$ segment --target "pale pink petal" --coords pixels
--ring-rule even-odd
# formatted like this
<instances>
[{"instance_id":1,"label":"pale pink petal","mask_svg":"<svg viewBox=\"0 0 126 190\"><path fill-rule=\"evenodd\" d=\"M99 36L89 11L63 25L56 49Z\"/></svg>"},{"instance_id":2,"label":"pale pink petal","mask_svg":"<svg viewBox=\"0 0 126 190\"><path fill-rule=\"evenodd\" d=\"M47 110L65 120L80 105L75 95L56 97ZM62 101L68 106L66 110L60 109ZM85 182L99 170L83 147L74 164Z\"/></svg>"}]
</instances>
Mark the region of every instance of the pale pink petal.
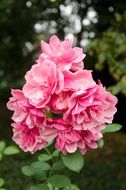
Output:
<instances>
[{"instance_id":1,"label":"pale pink petal","mask_svg":"<svg viewBox=\"0 0 126 190\"><path fill-rule=\"evenodd\" d=\"M53 53L50 47L46 42L42 41L41 42L41 47L42 51L48 55L51 55L49 56L53 55Z\"/></svg>"},{"instance_id":2,"label":"pale pink petal","mask_svg":"<svg viewBox=\"0 0 126 190\"><path fill-rule=\"evenodd\" d=\"M49 43L49 44L51 48L54 52L54 53L58 53L56 52L59 51L60 47L60 42L57 36L55 35L54 35L50 38Z\"/></svg>"},{"instance_id":3,"label":"pale pink petal","mask_svg":"<svg viewBox=\"0 0 126 190\"><path fill-rule=\"evenodd\" d=\"M65 146L66 150L68 153L72 153L76 152L77 148L77 143L73 143L71 144L66 144Z\"/></svg>"}]
</instances>

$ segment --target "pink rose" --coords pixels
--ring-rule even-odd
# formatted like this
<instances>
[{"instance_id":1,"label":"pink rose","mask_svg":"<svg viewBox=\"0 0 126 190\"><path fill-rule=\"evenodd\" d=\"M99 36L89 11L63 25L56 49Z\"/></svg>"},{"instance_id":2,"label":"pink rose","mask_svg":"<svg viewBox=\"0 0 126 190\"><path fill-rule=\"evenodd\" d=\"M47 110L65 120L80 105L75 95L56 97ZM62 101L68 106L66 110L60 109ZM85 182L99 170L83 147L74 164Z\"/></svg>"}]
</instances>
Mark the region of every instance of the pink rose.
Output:
<instances>
[{"instance_id":1,"label":"pink rose","mask_svg":"<svg viewBox=\"0 0 126 190\"><path fill-rule=\"evenodd\" d=\"M68 153L72 153L76 151L78 148L78 142L80 145L79 141L80 143L80 136L78 131L72 130L72 129L71 125L67 123L62 119L54 119L53 122L54 122L52 126L57 129L58 133L57 132L56 144L56 148L62 152L64 154Z\"/></svg>"},{"instance_id":2,"label":"pink rose","mask_svg":"<svg viewBox=\"0 0 126 190\"><path fill-rule=\"evenodd\" d=\"M13 130L13 135L12 139L14 140L16 144L18 144L21 149L26 152L29 151L32 153L34 153L38 150L40 150L46 146L47 144L47 142L41 138L41 133L42 133L41 129L35 126L36 127L30 128L24 123L20 124L21 123L14 123L12 124Z\"/></svg>"},{"instance_id":3,"label":"pink rose","mask_svg":"<svg viewBox=\"0 0 126 190\"><path fill-rule=\"evenodd\" d=\"M28 126L29 128L33 128L35 126L41 127L44 123L45 125L45 119L46 121L44 110L37 108L31 105L30 104L27 98L26 98L21 90L12 90L12 96L7 104L8 109L14 111L12 118L13 121L19 123L25 122Z\"/></svg>"},{"instance_id":4,"label":"pink rose","mask_svg":"<svg viewBox=\"0 0 126 190\"><path fill-rule=\"evenodd\" d=\"M23 88L23 92L26 97L28 98L30 103L36 107L41 108L46 106L46 105L49 101L56 88L57 82L57 75L56 66L52 61L46 60L40 64L36 64L32 66L31 70L27 72L25 77L26 79L26 83ZM60 87L59 88L60 90Z\"/></svg>"},{"instance_id":5,"label":"pink rose","mask_svg":"<svg viewBox=\"0 0 126 190\"><path fill-rule=\"evenodd\" d=\"M67 39L62 42L60 42L57 36L53 35L50 39L48 45L46 42L42 41L41 44L41 48L43 52L40 56L38 60L36 61L39 63L43 62L43 60L48 59L48 60L52 60L57 66L57 68L63 71L64 70L70 70L75 71L84 69L83 68L83 64L82 60L84 59L85 55L84 53L83 55L83 49L78 47L72 48L72 41Z\"/></svg>"},{"instance_id":6,"label":"pink rose","mask_svg":"<svg viewBox=\"0 0 126 190\"><path fill-rule=\"evenodd\" d=\"M56 148L64 154L71 153L72 153L76 152L78 148L85 149L85 145L81 140L80 134L79 131L71 130L73 129L69 129L65 131L59 131L58 135L56 139Z\"/></svg>"},{"instance_id":7,"label":"pink rose","mask_svg":"<svg viewBox=\"0 0 126 190\"><path fill-rule=\"evenodd\" d=\"M13 140L25 151L29 151L33 153L47 146L51 141L55 140L56 148L64 154L73 153L78 150L83 154L89 149L93 149L97 148L97 143L102 137L102 131L105 127L105 123L111 123L116 110L117 98L107 91L100 82L96 84L92 77L92 74L90 70L83 70L83 63L82 61L85 56L81 48L72 48L72 41L66 40L61 43L55 35L50 38L49 44L42 41L41 46L43 52L37 61L37 64L33 65L31 69L25 75L26 82L22 90L12 90L12 96L7 104L8 109L15 111L11 119L15 122L12 124L13 130ZM47 112L50 112L51 119Z\"/></svg>"},{"instance_id":8,"label":"pink rose","mask_svg":"<svg viewBox=\"0 0 126 190\"><path fill-rule=\"evenodd\" d=\"M99 83L100 84L96 85L95 86L84 91L82 90L75 92L70 98L68 105L68 110L64 116L64 119L68 121L71 121L73 126L76 130L79 130L92 129L98 125L104 124L107 123L111 123L113 119L113 116L117 110L115 106L117 103L117 98L110 93L106 91L106 89Z\"/></svg>"},{"instance_id":9,"label":"pink rose","mask_svg":"<svg viewBox=\"0 0 126 190\"><path fill-rule=\"evenodd\" d=\"M78 150L83 154L85 154L88 149L96 149L97 147L97 141L102 138L102 134L100 131L100 129L103 129L103 126L96 127L98 128L94 130L79 130L79 131L74 129L70 122L68 123L67 123L62 119L57 119L57 122L55 119L55 123L53 126L58 130L58 134L56 140L56 148L62 152L63 154L72 153L76 152Z\"/></svg>"},{"instance_id":10,"label":"pink rose","mask_svg":"<svg viewBox=\"0 0 126 190\"><path fill-rule=\"evenodd\" d=\"M12 118L15 123L12 124L13 130L13 139L20 147L22 149L25 151L29 151L32 153L33 153L43 148L51 141L57 136L57 129L49 127L49 119L46 118L46 110L45 110L41 108L37 108L30 104L27 98L26 98L21 90L12 90L12 96L7 104L8 109L14 111Z\"/></svg>"}]
</instances>

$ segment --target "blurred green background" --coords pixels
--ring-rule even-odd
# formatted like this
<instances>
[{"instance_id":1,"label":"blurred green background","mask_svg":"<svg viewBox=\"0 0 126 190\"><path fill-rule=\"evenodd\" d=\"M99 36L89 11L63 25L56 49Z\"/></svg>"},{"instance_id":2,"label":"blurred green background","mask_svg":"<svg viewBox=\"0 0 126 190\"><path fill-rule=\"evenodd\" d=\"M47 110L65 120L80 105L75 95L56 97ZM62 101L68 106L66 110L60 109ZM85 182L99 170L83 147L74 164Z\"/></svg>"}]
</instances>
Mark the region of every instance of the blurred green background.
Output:
<instances>
[{"instance_id":1,"label":"blurred green background","mask_svg":"<svg viewBox=\"0 0 126 190\"><path fill-rule=\"evenodd\" d=\"M124 126L121 132L114 134L110 134L105 137L105 146L102 150L90 152L86 156L85 167L80 175L73 175L73 181L79 184L82 190L107 190L111 188L111 190L126 190L126 140L125 132L126 132L126 115L125 111L126 107L126 0L120 0L52 0L0 0L0 103L1 107L0 112L0 140L5 140L8 145L12 144L11 138L12 134L10 126L11 120L10 121L11 114L6 107L6 103L10 95L10 88L21 88L24 82L24 75L34 62L34 61L40 52L40 40L48 41L49 37L53 34L56 34L61 40L67 37L74 38L74 45L81 46L86 54L85 62L85 68L93 70L93 75L96 82L99 78L105 86L114 94L117 95L119 101L117 106L118 112L115 116L114 122L122 124ZM5 188L8 190L26 190L31 181L22 175L20 167L27 162L29 163L35 156L25 153L21 153L16 156L5 157L0 162L0 176L6 179Z\"/></svg>"}]
</instances>

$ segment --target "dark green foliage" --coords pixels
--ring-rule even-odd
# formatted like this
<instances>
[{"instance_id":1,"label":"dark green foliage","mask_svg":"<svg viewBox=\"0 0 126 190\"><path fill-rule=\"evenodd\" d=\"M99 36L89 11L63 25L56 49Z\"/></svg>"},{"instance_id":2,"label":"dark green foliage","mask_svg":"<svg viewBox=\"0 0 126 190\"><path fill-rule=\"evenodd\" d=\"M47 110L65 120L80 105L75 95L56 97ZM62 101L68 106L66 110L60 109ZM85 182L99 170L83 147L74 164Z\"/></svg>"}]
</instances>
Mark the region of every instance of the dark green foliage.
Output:
<instances>
[{"instance_id":1,"label":"dark green foliage","mask_svg":"<svg viewBox=\"0 0 126 190\"><path fill-rule=\"evenodd\" d=\"M93 189L102 190L109 190L107 189L115 190L119 189L120 190L125 190L126 168L126 153L125 149L126 145L125 136L126 135L117 133L118 134L112 134L106 135L104 139L105 143L104 148L96 151L96 150L89 153L85 156L85 166L81 172L80 174L73 173L72 182L76 184L80 187L81 190L85 189L88 190L95 190ZM27 155L26 153L21 156L8 157L1 162L0 165L0 176L4 177L5 181L5 188L11 190L21 190L19 189L25 190L33 184L34 185L35 184L35 180L23 175L21 171L21 166L23 166L27 164L31 164L33 156L31 155Z\"/></svg>"},{"instance_id":2,"label":"dark green foliage","mask_svg":"<svg viewBox=\"0 0 126 190\"><path fill-rule=\"evenodd\" d=\"M7 157L7 158L3 160L0 164L0 176L3 177L6 182L5 183L4 187L7 189L14 190L18 190L23 189L21 190L26 190L26 187L30 186L32 182L31 181L28 177L24 176L21 171L21 166L25 165L28 161L25 159L24 158L20 159L16 157Z\"/></svg>"},{"instance_id":3,"label":"dark green foliage","mask_svg":"<svg viewBox=\"0 0 126 190\"><path fill-rule=\"evenodd\" d=\"M63 187L69 186L71 184L70 180L67 176L63 175L56 175L52 176L49 180L49 184L50 182L53 186L54 187L62 188Z\"/></svg>"},{"instance_id":4,"label":"dark green foliage","mask_svg":"<svg viewBox=\"0 0 126 190\"><path fill-rule=\"evenodd\" d=\"M84 158L82 154L80 152L76 151L77 152L66 155L62 155L62 160L65 166L69 169L75 172L81 172L79 171L83 168L84 164Z\"/></svg>"},{"instance_id":5,"label":"dark green foliage","mask_svg":"<svg viewBox=\"0 0 126 190\"><path fill-rule=\"evenodd\" d=\"M33 186L29 189L31 190L49 190L48 186L44 184L39 184L35 186Z\"/></svg>"},{"instance_id":6,"label":"dark green foliage","mask_svg":"<svg viewBox=\"0 0 126 190\"><path fill-rule=\"evenodd\" d=\"M101 34L101 37L96 38L89 44L88 51L89 55L90 55L93 57L95 66L95 69L100 71L103 70L106 65L109 71L109 72L113 78L116 82L116 84L110 87L109 88L110 92L111 90L113 94L124 93L122 94L126 95L126 35L125 30L126 32L125 24L124 24L126 21L126 13L125 11L123 15L119 14L118 13L115 17L116 22L108 29Z\"/></svg>"},{"instance_id":7,"label":"dark green foliage","mask_svg":"<svg viewBox=\"0 0 126 190\"><path fill-rule=\"evenodd\" d=\"M74 180L76 180L81 190L85 189L88 190L96 190L94 189L101 190L109 190L107 189L116 190L125 190L126 186L125 187L126 171L126 158L125 160L126 154L124 146L125 147L126 146L125 135L121 134L110 134L104 137L106 138L104 139L105 143L104 148L103 148L98 151L93 151L88 153L85 158L85 166L80 175L79 176L74 174Z\"/></svg>"}]
</instances>

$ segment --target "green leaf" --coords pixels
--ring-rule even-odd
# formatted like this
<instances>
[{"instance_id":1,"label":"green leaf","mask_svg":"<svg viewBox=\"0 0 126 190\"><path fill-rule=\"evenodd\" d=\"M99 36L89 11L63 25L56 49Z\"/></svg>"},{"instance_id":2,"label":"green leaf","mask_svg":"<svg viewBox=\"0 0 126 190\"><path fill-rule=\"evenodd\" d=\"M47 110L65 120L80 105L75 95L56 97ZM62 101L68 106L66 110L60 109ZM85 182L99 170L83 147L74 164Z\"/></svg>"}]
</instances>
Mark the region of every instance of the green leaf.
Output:
<instances>
[{"instance_id":1,"label":"green leaf","mask_svg":"<svg viewBox=\"0 0 126 190\"><path fill-rule=\"evenodd\" d=\"M103 129L102 133L105 134L103 133L114 132L119 131L122 127L122 125L118 124L111 124L107 125L105 129Z\"/></svg>"},{"instance_id":2,"label":"green leaf","mask_svg":"<svg viewBox=\"0 0 126 190\"><path fill-rule=\"evenodd\" d=\"M4 141L0 141L0 151L1 153L4 149L6 145Z\"/></svg>"},{"instance_id":3,"label":"green leaf","mask_svg":"<svg viewBox=\"0 0 126 190\"><path fill-rule=\"evenodd\" d=\"M60 188L68 186L71 184L70 180L67 176L63 175L56 175L52 176L49 180L49 184L50 183L55 187Z\"/></svg>"},{"instance_id":4,"label":"green leaf","mask_svg":"<svg viewBox=\"0 0 126 190\"><path fill-rule=\"evenodd\" d=\"M45 172L41 170L42 171L38 170L37 171L35 170L32 172L34 173L33 177L38 180L42 181L46 179L47 179L47 177L46 172Z\"/></svg>"},{"instance_id":5,"label":"green leaf","mask_svg":"<svg viewBox=\"0 0 126 190\"><path fill-rule=\"evenodd\" d=\"M37 162L33 162L31 165L31 166L33 169L33 170L37 172L37 170L40 174L41 171L45 171L50 169L50 165L47 163L39 161L35 161Z\"/></svg>"},{"instance_id":6,"label":"green leaf","mask_svg":"<svg viewBox=\"0 0 126 190\"><path fill-rule=\"evenodd\" d=\"M45 154L41 154L38 156L38 160L41 161L47 161L51 159L52 157L52 156Z\"/></svg>"},{"instance_id":7,"label":"green leaf","mask_svg":"<svg viewBox=\"0 0 126 190\"><path fill-rule=\"evenodd\" d=\"M49 111L45 113L47 118L52 118L53 114Z\"/></svg>"},{"instance_id":8,"label":"green leaf","mask_svg":"<svg viewBox=\"0 0 126 190\"><path fill-rule=\"evenodd\" d=\"M31 167L29 166L25 166L21 168L23 174L27 176L32 176L34 173Z\"/></svg>"},{"instance_id":9,"label":"green leaf","mask_svg":"<svg viewBox=\"0 0 126 190\"><path fill-rule=\"evenodd\" d=\"M2 187L3 186L5 182L3 178L0 178L0 187Z\"/></svg>"},{"instance_id":10,"label":"green leaf","mask_svg":"<svg viewBox=\"0 0 126 190\"><path fill-rule=\"evenodd\" d=\"M48 186L44 184L39 184L34 186L33 186L29 189L32 190L49 190Z\"/></svg>"},{"instance_id":11,"label":"green leaf","mask_svg":"<svg viewBox=\"0 0 126 190\"><path fill-rule=\"evenodd\" d=\"M45 172L40 169L37 169L31 166L24 166L23 168L22 166L22 171L24 175L29 176L34 176L34 178L41 180L47 179L45 178L47 177Z\"/></svg>"},{"instance_id":12,"label":"green leaf","mask_svg":"<svg viewBox=\"0 0 126 190\"><path fill-rule=\"evenodd\" d=\"M71 184L70 186L64 188L63 190L81 190L75 185Z\"/></svg>"},{"instance_id":13,"label":"green leaf","mask_svg":"<svg viewBox=\"0 0 126 190\"><path fill-rule=\"evenodd\" d=\"M54 157L58 157L59 155L59 151L57 150L55 150L52 155Z\"/></svg>"},{"instance_id":14,"label":"green leaf","mask_svg":"<svg viewBox=\"0 0 126 190\"><path fill-rule=\"evenodd\" d=\"M100 139L97 143L98 147L101 148L104 146L104 142L103 139Z\"/></svg>"},{"instance_id":15,"label":"green leaf","mask_svg":"<svg viewBox=\"0 0 126 190\"><path fill-rule=\"evenodd\" d=\"M51 183L47 183L47 185L49 189L49 190L53 190L53 187Z\"/></svg>"},{"instance_id":16,"label":"green leaf","mask_svg":"<svg viewBox=\"0 0 126 190\"><path fill-rule=\"evenodd\" d=\"M8 146L7 148L5 148L3 153L6 155L13 155L19 153L19 149L16 147L12 145Z\"/></svg>"},{"instance_id":17,"label":"green leaf","mask_svg":"<svg viewBox=\"0 0 126 190\"><path fill-rule=\"evenodd\" d=\"M65 164L65 166L71 170L76 172L80 172L80 171L82 168L84 164L84 158L77 150L76 152L72 154L62 155L62 159L64 164Z\"/></svg>"},{"instance_id":18,"label":"green leaf","mask_svg":"<svg viewBox=\"0 0 126 190\"><path fill-rule=\"evenodd\" d=\"M53 170L60 170L64 168L65 166L62 160L60 160L56 162L53 164Z\"/></svg>"}]
</instances>

